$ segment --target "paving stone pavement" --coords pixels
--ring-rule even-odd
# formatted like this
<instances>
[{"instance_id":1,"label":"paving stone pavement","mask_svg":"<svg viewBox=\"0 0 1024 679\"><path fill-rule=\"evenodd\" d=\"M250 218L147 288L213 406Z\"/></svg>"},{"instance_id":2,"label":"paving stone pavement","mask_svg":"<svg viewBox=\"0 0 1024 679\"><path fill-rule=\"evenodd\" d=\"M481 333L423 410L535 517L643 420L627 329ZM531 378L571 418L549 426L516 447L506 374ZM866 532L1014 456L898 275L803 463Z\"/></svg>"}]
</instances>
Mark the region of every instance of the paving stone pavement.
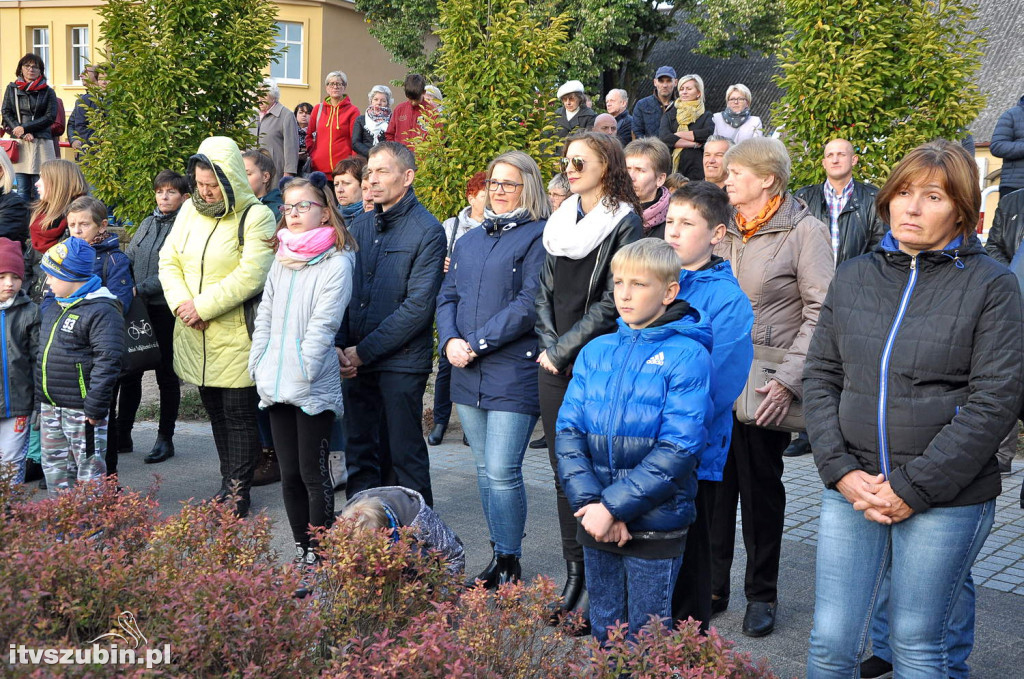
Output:
<instances>
[{"instance_id":1,"label":"paving stone pavement","mask_svg":"<svg viewBox=\"0 0 1024 679\"><path fill-rule=\"evenodd\" d=\"M810 455L798 458L787 458L784 477L788 501L780 579L780 605L776 632L762 639L749 639L740 634L744 602L736 595L730 609L713 620L713 625L742 650L767 659L779 677L804 677L807 646L813 612L816 529L821 486ZM1024 652L1024 514L1019 505L1024 460L1017 459L1012 474L1003 478L1003 492L998 501L995 526L973 570L978 589L975 651L970 660L973 677L1000 679L1023 676ZM119 462L122 484L137 488L148 488L157 474L160 478L159 500L164 513L175 513L181 501L211 497L219 487L217 457L208 423L178 423L176 438L177 456L160 465L146 465L141 462L156 436L156 423L142 421L135 426L135 453L123 456ZM461 445L460 433L450 431L443 445L430 448L432 478L437 510L462 538L467 548L467 573L479 572L490 558L486 527L481 511L470 449ZM555 509L552 476L546 450L527 450L523 471L529 504L523 562L524 577L546 575L561 583L564 573ZM253 511L265 511L274 521L274 546L282 556L291 553L291 543L278 484L252 489ZM742 540L738 538L731 591L741 593L745 559ZM345 495L339 493L336 504L342 505Z\"/></svg>"}]
</instances>

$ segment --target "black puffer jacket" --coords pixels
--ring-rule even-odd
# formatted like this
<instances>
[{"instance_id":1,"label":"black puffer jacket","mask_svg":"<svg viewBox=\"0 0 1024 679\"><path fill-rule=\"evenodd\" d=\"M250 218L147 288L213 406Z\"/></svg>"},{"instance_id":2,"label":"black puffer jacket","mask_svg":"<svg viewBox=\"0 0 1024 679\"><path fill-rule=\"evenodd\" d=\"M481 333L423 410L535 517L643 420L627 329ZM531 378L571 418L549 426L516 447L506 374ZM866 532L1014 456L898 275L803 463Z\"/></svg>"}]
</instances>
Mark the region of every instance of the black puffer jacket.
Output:
<instances>
[{"instance_id":1,"label":"black puffer jacket","mask_svg":"<svg viewBox=\"0 0 1024 679\"><path fill-rule=\"evenodd\" d=\"M442 281L446 242L445 234L438 220L425 209L411 189L400 201L385 213L379 207L356 218L349 229L358 242L351 303L336 339L336 346L343 347L355 345L359 357L365 365L359 368L364 372L383 370L408 373L429 373L432 369L433 337L432 328L437 296Z\"/></svg>"},{"instance_id":2,"label":"black puffer jacket","mask_svg":"<svg viewBox=\"0 0 1024 679\"><path fill-rule=\"evenodd\" d=\"M642 219L631 211L615 226L611 234L599 245L595 268L590 278L588 296L591 301L582 318L573 325L571 329L560 336L556 329L553 288L555 257L550 254L546 256L540 276L540 287L536 299L537 322L536 327L541 351L547 351L547 357L558 370L563 372L572 365L583 346L598 336L616 331L616 319L618 315L613 298L613 279L610 267L611 259L618 250L640 238L642 233Z\"/></svg>"},{"instance_id":3,"label":"black puffer jacket","mask_svg":"<svg viewBox=\"0 0 1024 679\"><path fill-rule=\"evenodd\" d=\"M39 357L36 363L36 391L40 401L59 407L84 410L86 417L98 420L105 419L109 412L113 390L121 371L122 356L125 349L125 327L119 303L113 294L103 287L66 307L56 304L49 305L43 312L40 330Z\"/></svg>"},{"instance_id":4,"label":"black puffer jacket","mask_svg":"<svg viewBox=\"0 0 1024 679\"><path fill-rule=\"evenodd\" d=\"M2 117L4 126L10 131L21 125L26 133L30 133L37 139L52 139L51 128L58 117L57 100L55 92L51 87L31 92L19 91L13 82L6 87L2 107ZM19 104L21 108L21 116L19 123L18 108Z\"/></svg>"},{"instance_id":5,"label":"black puffer jacket","mask_svg":"<svg viewBox=\"0 0 1024 679\"><path fill-rule=\"evenodd\" d=\"M589 107L582 105L572 120L568 119L564 106L560 107L556 113L554 125L555 128L554 135L559 138L564 138L574 133L587 131L593 128L596 117L596 113Z\"/></svg>"},{"instance_id":6,"label":"black puffer jacket","mask_svg":"<svg viewBox=\"0 0 1024 679\"><path fill-rule=\"evenodd\" d=\"M839 243L837 264L869 252L882 240L888 229L884 222L879 217L875 208L875 199L878 189L872 185L855 181L852 196L838 217ZM825 200L823 184L812 184L798 190L793 194L807 204L811 214L827 226L831 223L828 205Z\"/></svg>"},{"instance_id":7,"label":"black puffer jacket","mask_svg":"<svg viewBox=\"0 0 1024 679\"><path fill-rule=\"evenodd\" d=\"M29 214L27 205L20 195L14 192L5 193L0 187L0 237L5 237L23 244L29 239Z\"/></svg>"},{"instance_id":8,"label":"black puffer jacket","mask_svg":"<svg viewBox=\"0 0 1024 679\"><path fill-rule=\"evenodd\" d=\"M926 252L914 258L900 251L890 233L871 255L851 260L839 268L825 300L807 358L804 376L804 413L817 467L824 483L831 488L850 471L862 470L875 475L886 468L893 491L918 513L934 506L961 506L984 502L1000 494L1000 476L995 455L999 445L1020 411L1024 386L1024 315L1018 281L1007 268L988 257L974 236L961 248L959 238L947 250Z\"/></svg>"},{"instance_id":9,"label":"black puffer jacket","mask_svg":"<svg viewBox=\"0 0 1024 679\"><path fill-rule=\"evenodd\" d=\"M0 352L3 358L3 382L0 386L0 419L29 415L34 407L34 366L37 354L40 319L38 306L30 300L25 291L20 290L9 308L0 310Z\"/></svg>"},{"instance_id":10,"label":"black puffer jacket","mask_svg":"<svg viewBox=\"0 0 1024 679\"><path fill-rule=\"evenodd\" d=\"M985 246L985 250L995 259L1004 264L1009 265L1016 253L1024 236L1024 188L1004 196L999 202Z\"/></svg>"},{"instance_id":11,"label":"black puffer jacket","mask_svg":"<svg viewBox=\"0 0 1024 679\"><path fill-rule=\"evenodd\" d=\"M1024 188L1024 97L1022 97L1016 106L1012 107L1001 115L996 124L991 138L990 149L992 155L1003 159L1000 180L1000 184L1007 187Z\"/></svg>"},{"instance_id":12,"label":"black puffer jacket","mask_svg":"<svg viewBox=\"0 0 1024 679\"><path fill-rule=\"evenodd\" d=\"M145 218L127 246L126 253L132 265L132 274L135 281L138 296L148 305L166 305L161 284L158 277L159 253L173 225L178 212L163 214L156 208L153 213Z\"/></svg>"}]
</instances>

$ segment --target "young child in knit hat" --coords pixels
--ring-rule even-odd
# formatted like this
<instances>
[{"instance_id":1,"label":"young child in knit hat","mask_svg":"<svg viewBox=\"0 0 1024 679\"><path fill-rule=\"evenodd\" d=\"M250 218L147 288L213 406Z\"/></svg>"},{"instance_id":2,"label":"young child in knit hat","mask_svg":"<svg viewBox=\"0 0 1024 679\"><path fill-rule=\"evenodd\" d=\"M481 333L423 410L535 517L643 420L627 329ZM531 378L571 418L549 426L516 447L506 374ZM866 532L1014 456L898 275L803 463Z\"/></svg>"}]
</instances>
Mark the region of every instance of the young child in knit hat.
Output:
<instances>
[{"instance_id":1,"label":"young child in knit hat","mask_svg":"<svg viewBox=\"0 0 1024 679\"><path fill-rule=\"evenodd\" d=\"M43 310L40 331L40 347L36 370L36 392L41 405L41 461L49 492L53 496L74 483L101 479L106 473L107 418L114 388L118 380L125 344L123 316L117 298L102 285L100 276L93 273L96 253L93 247L79 238L72 237L48 250L42 259L41 267L57 301Z\"/></svg>"},{"instance_id":2,"label":"young child in knit hat","mask_svg":"<svg viewBox=\"0 0 1024 679\"><path fill-rule=\"evenodd\" d=\"M25 270L21 244L7 238L0 238L0 353L3 357L3 380L0 384L0 462L15 465L13 484L19 484L24 481L26 453L28 449L30 430L30 419L34 409L33 369L38 347L38 335L40 320L38 307L22 288Z\"/></svg>"}]
</instances>

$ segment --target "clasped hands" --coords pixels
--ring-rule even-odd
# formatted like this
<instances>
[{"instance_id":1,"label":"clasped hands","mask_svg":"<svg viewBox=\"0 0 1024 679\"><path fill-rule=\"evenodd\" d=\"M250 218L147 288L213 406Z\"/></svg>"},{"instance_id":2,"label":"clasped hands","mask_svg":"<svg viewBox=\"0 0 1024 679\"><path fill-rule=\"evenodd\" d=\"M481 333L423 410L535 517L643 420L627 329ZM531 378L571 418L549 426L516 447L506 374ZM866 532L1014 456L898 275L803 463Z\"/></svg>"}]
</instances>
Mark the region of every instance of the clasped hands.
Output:
<instances>
[{"instance_id":1,"label":"clasped hands","mask_svg":"<svg viewBox=\"0 0 1024 679\"><path fill-rule=\"evenodd\" d=\"M445 344L445 355L452 366L459 368L465 368L478 356L472 349L469 343L459 338L453 338Z\"/></svg>"},{"instance_id":2,"label":"clasped hands","mask_svg":"<svg viewBox=\"0 0 1024 679\"><path fill-rule=\"evenodd\" d=\"M201 331L207 330L209 324L200 317L195 308L194 300L190 299L179 305L175 311L175 315L188 327Z\"/></svg>"},{"instance_id":3,"label":"clasped hands","mask_svg":"<svg viewBox=\"0 0 1024 679\"><path fill-rule=\"evenodd\" d=\"M905 520L913 514L913 510L895 493L883 474L873 476L861 470L848 472L835 486L853 506L855 510L862 512L865 519L885 525L891 525Z\"/></svg>"},{"instance_id":4,"label":"clasped hands","mask_svg":"<svg viewBox=\"0 0 1024 679\"><path fill-rule=\"evenodd\" d=\"M624 522L616 519L601 502L594 502L584 506L573 515L582 519L581 524L585 531L598 542L616 543L621 549L632 537Z\"/></svg>"}]
</instances>

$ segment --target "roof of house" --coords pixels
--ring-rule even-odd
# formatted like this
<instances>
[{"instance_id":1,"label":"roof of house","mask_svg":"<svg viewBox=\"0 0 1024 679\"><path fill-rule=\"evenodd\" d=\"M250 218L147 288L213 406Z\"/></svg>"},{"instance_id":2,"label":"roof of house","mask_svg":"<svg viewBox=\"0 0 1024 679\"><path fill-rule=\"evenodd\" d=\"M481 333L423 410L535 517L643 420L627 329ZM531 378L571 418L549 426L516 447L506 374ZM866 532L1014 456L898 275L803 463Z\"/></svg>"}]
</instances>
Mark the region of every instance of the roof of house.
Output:
<instances>
[{"instance_id":1,"label":"roof of house","mask_svg":"<svg viewBox=\"0 0 1024 679\"><path fill-rule=\"evenodd\" d=\"M1024 93L1024 49L1020 46L1024 32L1024 0L978 0L978 24L987 27L986 36L987 40L978 79L981 89L987 98L986 105L970 128L977 144L989 144L997 120L1002 113L1015 105Z\"/></svg>"}]
</instances>

